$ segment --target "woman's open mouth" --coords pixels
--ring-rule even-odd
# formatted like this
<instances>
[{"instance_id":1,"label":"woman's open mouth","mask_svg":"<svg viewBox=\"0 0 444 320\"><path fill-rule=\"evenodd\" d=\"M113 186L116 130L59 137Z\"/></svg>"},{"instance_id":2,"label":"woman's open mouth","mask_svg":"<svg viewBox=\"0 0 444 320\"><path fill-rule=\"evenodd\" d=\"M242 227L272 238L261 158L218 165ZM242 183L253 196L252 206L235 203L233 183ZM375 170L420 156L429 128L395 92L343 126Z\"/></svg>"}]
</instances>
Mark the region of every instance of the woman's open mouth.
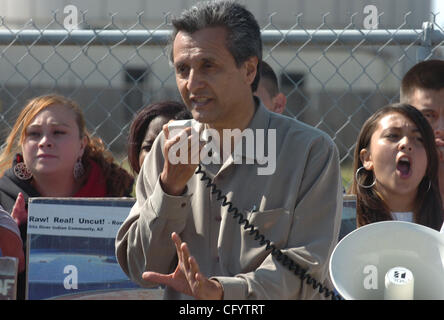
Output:
<instances>
[{"instance_id":1,"label":"woman's open mouth","mask_svg":"<svg viewBox=\"0 0 444 320\"><path fill-rule=\"evenodd\" d=\"M411 163L410 159L406 156L402 156L398 159L396 169L399 173L402 179L403 178L408 178L411 174Z\"/></svg>"}]
</instances>

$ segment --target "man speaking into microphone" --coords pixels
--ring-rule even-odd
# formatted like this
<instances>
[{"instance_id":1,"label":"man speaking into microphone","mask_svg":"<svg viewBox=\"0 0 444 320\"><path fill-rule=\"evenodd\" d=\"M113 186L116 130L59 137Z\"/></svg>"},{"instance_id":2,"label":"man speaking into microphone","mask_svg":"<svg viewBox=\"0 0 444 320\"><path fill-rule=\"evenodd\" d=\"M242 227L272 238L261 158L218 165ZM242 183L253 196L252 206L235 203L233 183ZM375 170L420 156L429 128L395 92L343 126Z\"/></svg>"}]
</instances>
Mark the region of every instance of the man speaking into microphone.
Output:
<instances>
[{"instance_id":1,"label":"man speaking into microphone","mask_svg":"<svg viewBox=\"0 0 444 320\"><path fill-rule=\"evenodd\" d=\"M329 257L337 241L342 209L342 188L338 152L335 145L327 134L293 119L268 111L260 100L253 96L259 81L262 48L260 28L253 15L243 6L233 2L220 1L200 3L185 11L172 21L173 26L171 60L175 70L177 85L183 100L193 115L193 123L219 134L220 158L226 149L221 146L233 145L233 141L224 141L224 130L256 133L261 129L265 134L274 132L275 139L263 139L262 150L274 151L275 170L270 174L258 174L264 160L256 153L241 154L242 161L236 161L236 150L221 161L200 163L201 169L233 206L273 244L321 284L327 278ZM139 173L136 188L137 201L119 231L116 240L116 255L122 268L132 280L145 287L166 285L164 299L306 299L321 298L321 294L288 269L235 218L201 178L201 173L196 174L198 163L182 161L174 164L169 161L172 147L180 142L178 136L172 136L165 125L164 130L157 138ZM181 131L190 135L187 142L191 145L192 128Z\"/></svg>"}]
</instances>

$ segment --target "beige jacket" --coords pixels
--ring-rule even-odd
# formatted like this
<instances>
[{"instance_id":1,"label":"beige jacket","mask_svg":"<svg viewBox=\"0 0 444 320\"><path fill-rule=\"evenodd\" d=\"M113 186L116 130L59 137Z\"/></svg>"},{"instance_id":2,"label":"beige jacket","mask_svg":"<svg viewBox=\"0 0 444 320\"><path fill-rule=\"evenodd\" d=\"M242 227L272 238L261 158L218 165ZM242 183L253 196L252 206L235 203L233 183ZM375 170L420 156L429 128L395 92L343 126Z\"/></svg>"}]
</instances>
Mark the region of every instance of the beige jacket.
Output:
<instances>
[{"instance_id":1,"label":"beige jacket","mask_svg":"<svg viewBox=\"0 0 444 320\"><path fill-rule=\"evenodd\" d=\"M119 231L116 240L116 256L123 270L134 281L145 287L157 285L145 282L141 277L144 271L149 270L167 274L173 272L177 264L176 252L170 233L177 232L183 240L188 243L191 253L196 259L203 274L217 279L224 287L224 299L308 299L319 298L318 294L279 262L245 230L221 204L200 179L201 175L194 174L188 183L186 193L182 196L171 196L164 193L159 183L159 176L163 166L162 145L165 137L161 134L157 139L140 172L136 187L137 201ZM328 271L328 261L338 237L342 208L342 188L337 147L326 134L294 119L273 113L260 104L249 126L253 129L276 129L276 169L273 175L258 175L258 164L234 164L232 157L222 166L213 164L202 166L217 186L248 220L279 248L317 279L325 281ZM167 287L164 299L191 299ZM265 149L268 150L267 139Z\"/></svg>"}]
</instances>

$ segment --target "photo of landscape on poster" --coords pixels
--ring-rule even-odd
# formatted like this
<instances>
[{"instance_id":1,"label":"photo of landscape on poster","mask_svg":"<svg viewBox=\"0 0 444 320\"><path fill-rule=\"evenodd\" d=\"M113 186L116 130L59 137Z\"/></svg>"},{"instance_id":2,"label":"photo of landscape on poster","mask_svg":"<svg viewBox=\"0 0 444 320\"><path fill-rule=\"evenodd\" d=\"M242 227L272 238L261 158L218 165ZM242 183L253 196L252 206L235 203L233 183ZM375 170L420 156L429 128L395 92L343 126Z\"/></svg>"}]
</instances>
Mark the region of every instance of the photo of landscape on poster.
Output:
<instances>
[{"instance_id":1,"label":"photo of landscape on poster","mask_svg":"<svg viewBox=\"0 0 444 320\"><path fill-rule=\"evenodd\" d=\"M115 237L120 226L128 215L131 208L134 203L134 199L95 199L31 198L29 202L28 217L27 262L27 299L33 300L40 299L68 299L72 296L76 296L115 290L138 288L126 275L121 269L115 257Z\"/></svg>"}]
</instances>

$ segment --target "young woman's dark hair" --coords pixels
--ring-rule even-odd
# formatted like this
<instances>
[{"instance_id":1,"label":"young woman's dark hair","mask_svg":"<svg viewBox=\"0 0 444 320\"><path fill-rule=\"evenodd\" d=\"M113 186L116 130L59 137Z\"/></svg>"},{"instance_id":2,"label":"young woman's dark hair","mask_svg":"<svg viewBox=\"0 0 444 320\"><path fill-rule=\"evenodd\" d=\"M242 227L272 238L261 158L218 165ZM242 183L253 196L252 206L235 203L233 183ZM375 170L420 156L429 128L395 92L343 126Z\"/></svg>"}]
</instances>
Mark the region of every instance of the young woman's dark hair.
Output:
<instances>
[{"instance_id":1,"label":"young woman's dark hair","mask_svg":"<svg viewBox=\"0 0 444 320\"><path fill-rule=\"evenodd\" d=\"M191 113L187 110L186 106L182 103L174 101L164 101L162 102L154 103L147 106L140 110L136 115L131 125L128 140L128 161L134 173L139 173L140 169L139 158L142 144L150 123L154 119L159 116L162 116L170 120L192 119Z\"/></svg>"},{"instance_id":2,"label":"young woman's dark hair","mask_svg":"<svg viewBox=\"0 0 444 320\"><path fill-rule=\"evenodd\" d=\"M439 190L438 177L438 156L435 144L433 131L429 124L420 111L410 105L401 103L386 106L380 109L365 122L358 137L354 154L354 164L353 168L355 173L363 166L360 156L361 150L369 148L371 139L378 126L379 120L386 115L394 113L399 113L414 123L418 130L422 138L424 147L427 157L427 166L425 175L418 186L418 190L415 202L415 208L413 214L413 222L427 226L439 231L443 223L443 217L442 202ZM358 227L375 222L388 220L392 220L390 210L374 186L370 187L376 179L372 171L360 170L359 175L355 174L351 188L350 193L357 195L357 223Z\"/></svg>"}]
</instances>

